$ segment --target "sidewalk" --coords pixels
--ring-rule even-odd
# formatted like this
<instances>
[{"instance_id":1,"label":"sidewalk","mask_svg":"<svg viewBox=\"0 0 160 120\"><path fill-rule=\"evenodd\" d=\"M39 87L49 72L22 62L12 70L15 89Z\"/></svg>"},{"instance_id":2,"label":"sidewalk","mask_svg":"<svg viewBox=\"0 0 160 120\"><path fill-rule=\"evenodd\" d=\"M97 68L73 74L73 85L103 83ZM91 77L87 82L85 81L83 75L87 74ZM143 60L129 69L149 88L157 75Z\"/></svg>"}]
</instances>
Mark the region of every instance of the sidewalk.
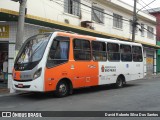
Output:
<instances>
[{"instance_id":1,"label":"sidewalk","mask_svg":"<svg viewBox=\"0 0 160 120\"><path fill-rule=\"evenodd\" d=\"M1 80L0 83L0 96L6 95L10 93L10 91L7 87L7 84L4 84Z\"/></svg>"},{"instance_id":2,"label":"sidewalk","mask_svg":"<svg viewBox=\"0 0 160 120\"><path fill-rule=\"evenodd\" d=\"M148 79L159 78L160 77L160 73L159 73L155 75L147 75L142 79Z\"/></svg>"},{"instance_id":3,"label":"sidewalk","mask_svg":"<svg viewBox=\"0 0 160 120\"><path fill-rule=\"evenodd\" d=\"M29 92L23 92L19 91L14 93L10 93L10 89L7 88L8 85L7 84L2 82L1 80L0 82L0 97L8 96L22 94L27 93Z\"/></svg>"}]
</instances>

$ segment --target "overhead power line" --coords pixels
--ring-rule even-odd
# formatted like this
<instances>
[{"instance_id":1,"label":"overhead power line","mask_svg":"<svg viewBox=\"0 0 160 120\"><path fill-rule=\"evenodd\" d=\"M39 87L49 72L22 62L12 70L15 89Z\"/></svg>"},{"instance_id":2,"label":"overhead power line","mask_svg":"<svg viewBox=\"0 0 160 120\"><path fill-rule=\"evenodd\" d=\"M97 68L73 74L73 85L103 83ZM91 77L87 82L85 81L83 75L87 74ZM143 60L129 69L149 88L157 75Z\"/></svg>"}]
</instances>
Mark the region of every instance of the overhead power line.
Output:
<instances>
[{"instance_id":1,"label":"overhead power line","mask_svg":"<svg viewBox=\"0 0 160 120\"><path fill-rule=\"evenodd\" d=\"M141 7L145 7L140 3L138 2L139 5L141 5ZM146 7L145 10L149 12L149 11Z\"/></svg>"},{"instance_id":2,"label":"overhead power line","mask_svg":"<svg viewBox=\"0 0 160 120\"><path fill-rule=\"evenodd\" d=\"M114 16L105 12L101 11L97 9L87 5L78 1L72 0L73 1L77 2L82 5L84 6L92 9L102 13L104 14L112 17L112 21ZM130 20L128 19L121 19L121 20L129 22L128 25L130 25L131 21L133 25L133 20L132 22L130 18ZM58 0L50 0L58 4L63 7L65 5L58 2L56 1ZM151 33L156 36L155 34L148 30L149 29L144 28L145 30ZM156 0L154 0L150 3L148 4L150 4L154 2ZM83 10L89 11L87 12L91 12L91 11L84 9ZM140 23L136 22L137 25L140 25ZM59 1L64 2L64 1L59 0ZM143 7L144 8L147 6ZM109 19L111 19L110 17ZM51 7L51 6L50 5L50 7ZM81 7L81 9L82 9L82 8ZM126 23L125 22L125 24L126 24Z\"/></svg>"},{"instance_id":3,"label":"overhead power line","mask_svg":"<svg viewBox=\"0 0 160 120\"><path fill-rule=\"evenodd\" d=\"M104 12L92 7L80 2L75 0L71 0L74 1L82 5L92 9L102 13L112 17L114 17L114 16L105 12ZM130 20L126 19L122 19L122 20L130 22Z\"/></svg>"},{"instance_id":4,"label":"overhead power line","mask_svg":"<svg viewBox=\"0 0 160 120\"><path fill-rule=\"evenodd\" d=\"M154 12L156 12L154 9L149 6L148 7ZM147 5L148 4L143 1L143 0L139 0L142 1L143 4ZM148 11L148 10L147 9L147 11Z\"/></svg>"},{"instance_id":5,"label":"overhead power line","mask_svg":"<svg viewBox=\"0 0 160 120\"><path fill-rule=\"evenodd\" d=\"M150 2L151 3L145 4L147 5L143 7L137 11L137 13L143 9L151 4L157 0L154 0Z\"/></svg>"},{"instance_id":6,"label":"overhead power line","mask_svg":"<svg viewBox=\"0 0 160 120\"><path fill-rule=\"evenodd\" d=\"M105 18L112 19L113 20L113 16L115 19L116 17L112 15L101 11L95 8L95 10L94 8L84 4L85 3L82 3L83 5L92 9L102 13L111 17L112 17L112 18L111 18L104 16ZM51 0L51 1L56 3L63 7L63 6L67 6L67 5L57 2L57 0ZM81 8L84 12L88 13L92 13L91 12L90 10L87 10L83 8ZM129 22L131 21L128 19L122 19L118 18L118 19L123 20ZM45 4L47 5L50 7L51 7L53 6L48 5L49 4ZM64 2L64 1L59 0L59 1ZM82 4L80 2L77 3ZM128 23L123 23L126 24ZM74 1L75 0L73 0L73 1ZM77 1L76 0L76 2L77 2ZM54 9L55 8L53 8L53 9ZM128 24L129 26L129 23Z\"/></svg>"}]
</instances>

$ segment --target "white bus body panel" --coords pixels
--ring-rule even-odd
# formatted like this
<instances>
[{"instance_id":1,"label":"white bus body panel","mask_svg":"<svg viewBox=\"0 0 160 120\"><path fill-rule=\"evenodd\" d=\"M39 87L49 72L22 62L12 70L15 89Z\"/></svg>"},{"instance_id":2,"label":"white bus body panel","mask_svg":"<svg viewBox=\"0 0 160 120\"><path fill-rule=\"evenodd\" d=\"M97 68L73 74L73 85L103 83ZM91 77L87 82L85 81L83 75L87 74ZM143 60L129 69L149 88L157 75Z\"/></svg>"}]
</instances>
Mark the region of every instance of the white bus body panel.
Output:
<instances>
[{"instance_id":1,"label":"white bus body panel","mask_svg":"<svg viewBox=\"0 0 160 120\"><path fill-rule=\"evenodd\" d=\"M99 72L99 81L98 79L99 83L97 84L101 85L105 84L116 83L116 81L119 75L124 75L126 82L129 81L143 78L144 76L144 70L143 63L144 65L143 61L141 62L129 62L115 61L111 61L113 62L106 60L108 61L103 62L99 62L98 64L99 68L98 66ZM142 47L142 45L141 44L128 42L118 41L116 39L116 41L109 39L97 38L97 41L101 41L107 43L105 44L110 43L114 43L121 44L132 45L130 46L134 45ZM142 56L143 54L143 47L142 49ZM102 70L103 69L105 70Z\"/></svg>"}]
</instances>

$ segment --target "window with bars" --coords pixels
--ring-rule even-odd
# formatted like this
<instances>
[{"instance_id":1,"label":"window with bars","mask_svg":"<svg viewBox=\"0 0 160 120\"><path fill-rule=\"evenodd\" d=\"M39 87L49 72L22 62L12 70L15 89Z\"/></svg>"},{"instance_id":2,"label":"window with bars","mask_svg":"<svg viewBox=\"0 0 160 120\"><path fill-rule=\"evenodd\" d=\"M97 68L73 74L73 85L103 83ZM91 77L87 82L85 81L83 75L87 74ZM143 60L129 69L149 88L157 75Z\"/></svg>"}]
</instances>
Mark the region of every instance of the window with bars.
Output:
<instances>
[{"instance_id":1,"label":"window with bars","mask_svg":"<svg viewBox=\"0 0 160 120\"><path fill-rule=\"evenodd\" d=\"M92 6L92 20L98 23L104 23L104 9L98 8L100 7Z\"/></svg>"},{"instance_id":2,"label":"window with bars","mask_svg":"<svg viewBox=\"0 0 160 120\"><path fill-rule=\"evenodd\" d=\"M154 34L154 29L152 27L148 26L147 29L147 37L153 39L154 37L153 32Z\"/></svg>"},{"instance_id":3,"label":"window with bars","mask_svg":"<svg viewBox=\"0 0 160 120\"><path fill-rule=\"evenodd\" d=\"M122 21L123 17L117 14L113 13L113 27L119 28L122 29L123 27L123 19Z\"/></svg>"},{"instance_id":4,"label":"window with bars","mask_svg":"<svg viewBox=\"0 0 160 120\"><path fill-rule=\"evenodd\" d=\"M78 16L80 16L80 0L64 0L64 12Z\"/></svg>"}]
</instances>

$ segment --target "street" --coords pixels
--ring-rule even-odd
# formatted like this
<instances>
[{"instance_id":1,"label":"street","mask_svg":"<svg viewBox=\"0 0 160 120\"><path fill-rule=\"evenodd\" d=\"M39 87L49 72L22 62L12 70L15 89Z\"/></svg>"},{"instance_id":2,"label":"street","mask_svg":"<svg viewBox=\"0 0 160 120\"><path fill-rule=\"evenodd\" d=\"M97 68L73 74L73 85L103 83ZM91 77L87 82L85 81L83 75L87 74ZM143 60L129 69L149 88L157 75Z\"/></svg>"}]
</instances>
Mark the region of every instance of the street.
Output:
<instances>
[{"instance_id":1,"label":"street","mask_svg":"<svg viewBox=\"0 0 160 120\"><path fill-rule=\"evenodd\" d=\"M160 78L152 78L154 79L149 79L137 80L129 82L125 87L120 89L115 89L112 85L108 85L97 87L75 90L73 95L63 98L57 98L51 93L29 93L18 95L2 97L0 97L0 111L159 111L160 109L160 89L159 91L160 85ZM124 120L124 118L120 118L122 119ZM154 119L158 119L160 118L156 118Z\"/></svg>"}]
</instances>

